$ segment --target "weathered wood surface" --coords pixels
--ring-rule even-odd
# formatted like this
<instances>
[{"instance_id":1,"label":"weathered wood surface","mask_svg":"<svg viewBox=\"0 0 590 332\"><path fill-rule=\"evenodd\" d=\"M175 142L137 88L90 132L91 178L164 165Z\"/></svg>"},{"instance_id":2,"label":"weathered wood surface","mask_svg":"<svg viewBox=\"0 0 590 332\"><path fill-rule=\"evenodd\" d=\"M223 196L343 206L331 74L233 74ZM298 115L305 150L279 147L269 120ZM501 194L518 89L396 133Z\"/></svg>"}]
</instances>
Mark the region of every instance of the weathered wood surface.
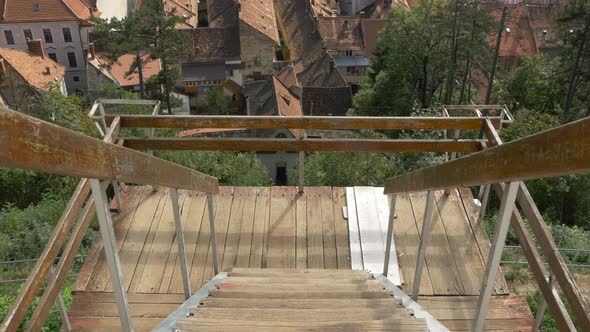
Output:
<instances>
[{"instance_id":1,"label":"weathered wood surface","mask_svg":"<svg viewBox=\"0 0 590 332\"><path fill-rule=\"evenodd\" d=\"M432 166L386 180L385 193L411 192L441 189L460 186L471 186L492 183L516 181L590 172L590 118L586 118L577 121L470 155L438 165Z\"/></svg>"},{"instance_id":2,"label":"weathered wood surface","mask_svg":"<svg viewBox=\"0 0 590 332\"><path fill-rule=\"evenodd\" d=\"M426 139L419 140L413 139L399 139L395 140L379 139L319 139L309 138L301 139L249 138L225 138L209 137L187 138L137 138L125 137L125 146L135 150L191 150L234 151L302 151L310 152L319 151L377 152L478 152L482 141L475 139L447 140L443 139L436 140Z\"/></svg>"},{"instance_id":3,"label":"weathered wood surface","mask_svg":"<svg viewBox=\"0 0 590 332\"><path fill-rule=\"evenodd\" d=\"M214 193L218 191L218 183L217 179L190 169L134 150L98 140L73 131L30 117L18 112L2 109L0 115L0 166L27 169L53 174L82 177L104 180L115 180L126 183L151 184Z\"/></svg>"},{"instance_id":4,"label":"weathered wood surface","mask_svg":"<svg viewBox=\"0 0 590 332\"><path fill-rule=\"evenodd\" d=\"M323 129L327 130L360 129L387 130L437 130L446 129L469 130L478 130L482 128L484 118L464 117L352 117L345 116L313 117L239 116L165 116L121 115L123 127L130 128L198 128L251 129ZM107 115L106 120L108 124L114 119L115 115ZM498 125L498 119L491 119Z\"/></svg>"}]
</instances>

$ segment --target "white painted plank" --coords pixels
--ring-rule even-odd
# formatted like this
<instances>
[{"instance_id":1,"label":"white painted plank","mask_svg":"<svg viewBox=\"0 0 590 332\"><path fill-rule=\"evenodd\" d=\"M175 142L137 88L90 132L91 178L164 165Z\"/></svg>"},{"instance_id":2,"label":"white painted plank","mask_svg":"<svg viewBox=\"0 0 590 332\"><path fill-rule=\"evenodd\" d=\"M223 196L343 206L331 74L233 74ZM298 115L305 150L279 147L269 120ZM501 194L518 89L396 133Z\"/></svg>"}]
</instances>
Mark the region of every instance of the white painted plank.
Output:
<instances>
[{"instance_id":1,"label":"white painted plank","mask_svg":"<svg viewBox=\"0 0 590 332\"><path fill-rule=\"evenodd\" d=\"M348 222L349 235L349 239L351 258L351 268L354 270L362 270L364 269L361 244L357 214L354 187L346 187L347 212Z\"/></svg>"},{"instance_id":2,"label":"white painted plank","mask_svg":"<svg viewBox=\"0 0 590 332\"><path fill-rule=\"evenodd\" d=\"M379 220L382 232L383 242L385 244L387 243L387 230L389 221L390 207L390 199L387 195L383 194L384 187L373 187L373 192L379 216ZM397 286L401 286L402 284L401 277L395 243L395 239L393 236L390 250L388 274L388 279ZM383 272L383 261L382 259L381 270ZM384 251L386 246L384 245Z\"/></svg>"},{"instance_id":3,"label":"white painted plank","mask_svg":"<svg viewBox=\"0 0 590 332\"><path fill-rule=\"evenodd\" d=\"M373 192L374 187L354 187L356 206L360 235L364 266L368 270L374 273L382 273L383 269L384 253L385 247L384 238L374 193Z\"/></svg>"}]
</instances>

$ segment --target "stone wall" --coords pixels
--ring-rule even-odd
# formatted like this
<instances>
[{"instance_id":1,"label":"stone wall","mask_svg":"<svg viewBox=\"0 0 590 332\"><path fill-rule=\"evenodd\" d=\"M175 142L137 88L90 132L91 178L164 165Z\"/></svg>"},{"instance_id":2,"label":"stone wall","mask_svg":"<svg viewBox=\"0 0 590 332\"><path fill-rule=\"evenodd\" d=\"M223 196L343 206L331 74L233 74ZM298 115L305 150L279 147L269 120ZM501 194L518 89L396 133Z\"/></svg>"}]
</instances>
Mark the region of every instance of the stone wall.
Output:
<instances>
[{"instance_id":1,"label":"stone wall","mask_svg":"<svg viewBox=\"0 0 590 332\"><path fill-rule=\"evenodd\" d=\"M240 34L241 58L245 65L245 67L242 72L242 75L244 82L257 79L263 75L270 75L273 71L274 49L276 43L250 26L240 21Z\"/></svg>"}]
</instances>

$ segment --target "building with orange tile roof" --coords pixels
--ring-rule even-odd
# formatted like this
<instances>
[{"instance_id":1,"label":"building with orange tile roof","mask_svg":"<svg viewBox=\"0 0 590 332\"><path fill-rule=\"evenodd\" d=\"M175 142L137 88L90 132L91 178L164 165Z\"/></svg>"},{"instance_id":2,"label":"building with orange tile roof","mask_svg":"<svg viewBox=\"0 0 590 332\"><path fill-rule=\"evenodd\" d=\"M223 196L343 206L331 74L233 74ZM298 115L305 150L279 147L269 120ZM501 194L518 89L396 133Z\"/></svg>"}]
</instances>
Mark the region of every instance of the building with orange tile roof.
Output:
<instances>
[{"instance_id":1,"label":"building with orange tile roof","mask_svg":"<svg viewBox=\"0 0 590 332\"><path fill-rule=\"evenodd\" d=\"M31 97L41 92L46 91L54 87L58 88L64 94L66 94L65 82L64 80L65 68L48 57L44 51L41 40L28 41L29 46L29 50L25 51L5 48L0 48L0 94L8 106L13 109L20 110L28 110L29 106L29 101Z\"/></svg>"}]
</instances>

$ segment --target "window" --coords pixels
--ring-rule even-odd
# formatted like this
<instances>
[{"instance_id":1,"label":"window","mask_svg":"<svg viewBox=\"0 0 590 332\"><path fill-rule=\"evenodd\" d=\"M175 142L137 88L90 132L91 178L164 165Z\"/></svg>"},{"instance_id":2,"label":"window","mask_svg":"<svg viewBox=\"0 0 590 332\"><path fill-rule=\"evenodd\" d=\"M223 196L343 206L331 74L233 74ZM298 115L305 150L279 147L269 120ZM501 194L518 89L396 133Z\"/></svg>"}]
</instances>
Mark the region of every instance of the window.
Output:
<instances>
[{"instance_id":1,"label":"window","mask_svg":"<svg viewBox=\"0 0 590 332\"><path fill-rule=\"evenodd\" d=\"M34 6L33 10L36 12L39 12L40 10L40 5L39 3L35 3Z\"/></svg>"},{"instance_id":2,"label":"window","mask_svg":"<svg viewBox=\"0 0 590 332\"><path fill-rule=\"evenodd\" d=\"M230 77L233 76L234 76L234 72L233 69L229 68L226 71L226 76Z\"/></svg>"},{"instance_id":3,"label":"window","mask_svg":"<svg viewBox=\"0 0 590 332\"><path fill-rule=\"evenodd\" d=\"M25 29L24 31L23 29L24 35L26 40L33 40L33 35L31 30L29 29Z\"/></svg>"},{"instance_id":4,"label":"window","mask_svg":"<svg viewBox=\"0 0 590 332\"><path fill-rule=\"evenodd\" d=\"M57 58L56 53L48 53L48 57L54 61L54 62L58 62Z\"/></svg>"},{"instance_id":5,"label":"window","mask_svg":"<svg viewBox=\"0 0 590 332\"><path fill-rule=\"evenodd\" d=\"M6 39L6 43L9 45L13 45L15 44L13 35L11 30L4 30L5 37Z\"/></svg>"},{"instance_id":6,"label":"window","mask_svg":"<svg viewBox=\"0 0 590 332\"><path fill-rule=\"evenodd\" d=\"M353 51L351 50L347 50L346 52L345 50L345 55L348 56L352 56L353 55Z\"/></svg>"},{"instance_id":7,"label":"window","mask_svg":"<svg viewBox=\"0 0 590 332\"><path fill-rule=\"evenodd\" d=\"M74 52L68 52L67 55L70 68L71 67L77 67L77 62L76 57Z\"/></svg>"},{"instance_id":8,"label":"window","mask_svg":"<svg viewBox=\"0 0 590 332\"><path fill-rule=\"evenodd\" d=\"M64 39L65 42L72 42L72 38L71 33L69 28L62 28Z\"/></svg>"},{"instance_id":9,"label":"window","mask_svg":"<svg viewBox=\"0 0 590 332\"><path fill-rule=\"evenodd\" d=\"M53 43L53 40L51 30L47 28L48 29L43 29L44 38L46 43Z\"/></svg>"},{"instance_id":10,"label":"window","mask_svg":"<svg viewBox=\"0 0 590 332\"><path fill-rule=\"evenodd\" d=\"M74 76L73 79L74 82L79 82L80 80L78 76Z\"/></svg>"}]
</instances>

